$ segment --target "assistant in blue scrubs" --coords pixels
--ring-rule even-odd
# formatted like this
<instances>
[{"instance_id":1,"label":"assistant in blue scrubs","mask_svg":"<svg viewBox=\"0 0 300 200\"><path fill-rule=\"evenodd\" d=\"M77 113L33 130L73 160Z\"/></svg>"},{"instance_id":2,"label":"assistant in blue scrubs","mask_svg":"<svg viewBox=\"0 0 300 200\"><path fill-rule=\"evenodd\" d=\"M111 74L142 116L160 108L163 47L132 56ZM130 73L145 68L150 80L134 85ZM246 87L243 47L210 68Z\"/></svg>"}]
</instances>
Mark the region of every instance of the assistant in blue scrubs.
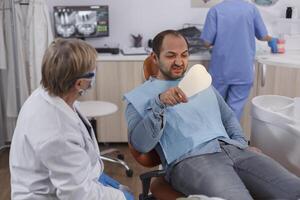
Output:
<instances>
[{"instance_id":1,"label":"assistant in blue scrubs","mask_svg":"<svg viewBox=\"0 0 300 200\"><path fill-rule=\"evenodd\" d=\"M254 5L243 0L224 0L224 1L211 8L207 15L201 38L207 46L213 46L211 61L209 65L209 71L213 79L213 86L218 90L225 100L235 113L238 119L240 119L252 86L254 73L255 42L255 38L262 41L269 41L273 38L269 36L266 28L258 10Z\"/></svg>"}]
</instances>

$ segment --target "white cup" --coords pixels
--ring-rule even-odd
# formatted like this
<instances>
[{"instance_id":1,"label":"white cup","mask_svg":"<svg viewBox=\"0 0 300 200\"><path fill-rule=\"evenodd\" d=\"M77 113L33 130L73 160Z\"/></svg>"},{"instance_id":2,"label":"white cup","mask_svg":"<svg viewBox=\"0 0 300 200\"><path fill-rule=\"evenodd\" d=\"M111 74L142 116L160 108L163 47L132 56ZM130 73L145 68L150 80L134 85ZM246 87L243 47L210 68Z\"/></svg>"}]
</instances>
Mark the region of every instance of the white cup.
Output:
<instances>
[{"instance_id":1,"label":"white cup","mask_svg":"<svg viewBox=\"0 0 300 200\"><path fill-rule=\"evenodd\" d=\"M294 100L294 116L295 120L300 121L300 97L295 97Z\"/></svg>"},{"instance_id":2,"label":"white cup","mask_svg":"<svg viewBox=\"0 0 300 200\"><path fill-rule=\"evenodd\" d=\"M298 19L298 11L297 7L293 7L292 10L292 19Z\"/></svg>"}]
</instances>

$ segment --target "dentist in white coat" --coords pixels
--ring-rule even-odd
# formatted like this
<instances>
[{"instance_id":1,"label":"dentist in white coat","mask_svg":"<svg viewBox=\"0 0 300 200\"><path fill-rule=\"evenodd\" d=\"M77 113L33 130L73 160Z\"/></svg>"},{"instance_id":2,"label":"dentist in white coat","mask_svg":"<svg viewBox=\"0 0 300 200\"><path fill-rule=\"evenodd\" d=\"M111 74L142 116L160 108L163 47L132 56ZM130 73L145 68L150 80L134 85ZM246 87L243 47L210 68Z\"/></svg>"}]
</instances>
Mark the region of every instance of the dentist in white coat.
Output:
<instances>
[{"instance_id":1,"label":"dentist in white coat","mask_svg":"<svg viewBox=\"0 0 300 200\"><path fill-rule=\"evenodd\" d=\"M94 48L82 41L74 39L58 39L53 42L46 51L42 63L42 74L41 87L34 91L24 104L20 112L12 141L10 153L11 191L11 200L46 200L59 199L82 200L119 200L132 199L126 197L130 196L128 192L122 191L109 186L109 184L103 184L98 181L100 176L103 172L103 164L100 159L98 145L92 128L86 117L82 115L76 105L77 98L90 88L95 77L96 59L97 54Z\"/></svg>"}]
</instances>

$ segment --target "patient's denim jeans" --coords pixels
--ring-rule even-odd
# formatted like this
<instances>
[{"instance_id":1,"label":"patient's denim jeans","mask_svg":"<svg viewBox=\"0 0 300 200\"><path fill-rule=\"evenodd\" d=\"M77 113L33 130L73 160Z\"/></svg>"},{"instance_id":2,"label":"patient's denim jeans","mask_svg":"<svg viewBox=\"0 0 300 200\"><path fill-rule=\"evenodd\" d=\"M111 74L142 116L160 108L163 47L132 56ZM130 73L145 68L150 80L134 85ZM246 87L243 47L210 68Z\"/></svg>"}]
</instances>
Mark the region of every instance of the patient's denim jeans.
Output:
<instances>
[{"instance_id":1,"label":"patient's denim jeans","mask_svg":"<svg viewBox=\"0 0 300 200\"><path fill-rule=\"evenodd\" d=\"M247 200L256 199L260 200L289 199L293 200L300 199L300 178L290 173L279 164L272 159L264 155L247 150L243 150L231 145L221 143L222 152L192 157L184 160L179 163L172 169L170 182L172 186L179 191L187 195L196 194L202 194L213 197L221 197L228 200Z\"/></svg>"}]
</instances>

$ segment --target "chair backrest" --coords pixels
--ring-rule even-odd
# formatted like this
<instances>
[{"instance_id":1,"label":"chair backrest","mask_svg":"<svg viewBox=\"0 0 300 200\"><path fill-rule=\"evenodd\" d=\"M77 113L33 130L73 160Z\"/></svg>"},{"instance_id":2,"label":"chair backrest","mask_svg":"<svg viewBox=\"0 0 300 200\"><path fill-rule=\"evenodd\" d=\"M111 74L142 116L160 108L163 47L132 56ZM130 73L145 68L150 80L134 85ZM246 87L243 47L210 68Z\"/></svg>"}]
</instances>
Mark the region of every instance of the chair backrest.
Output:
<instances>
[{"instance_id":1,"label":"chair backrest","mask_svg":"<svg viewBox=\"0 0 300 200\"><path fill-rule=\"evenodd\" d=\"M153 55L149 55L144 61L143 67L143 71L144 79L147 80L148 80L150 76L155 77L157 76L159 70L155 62Z\"/></svg>"}]
</instances>

